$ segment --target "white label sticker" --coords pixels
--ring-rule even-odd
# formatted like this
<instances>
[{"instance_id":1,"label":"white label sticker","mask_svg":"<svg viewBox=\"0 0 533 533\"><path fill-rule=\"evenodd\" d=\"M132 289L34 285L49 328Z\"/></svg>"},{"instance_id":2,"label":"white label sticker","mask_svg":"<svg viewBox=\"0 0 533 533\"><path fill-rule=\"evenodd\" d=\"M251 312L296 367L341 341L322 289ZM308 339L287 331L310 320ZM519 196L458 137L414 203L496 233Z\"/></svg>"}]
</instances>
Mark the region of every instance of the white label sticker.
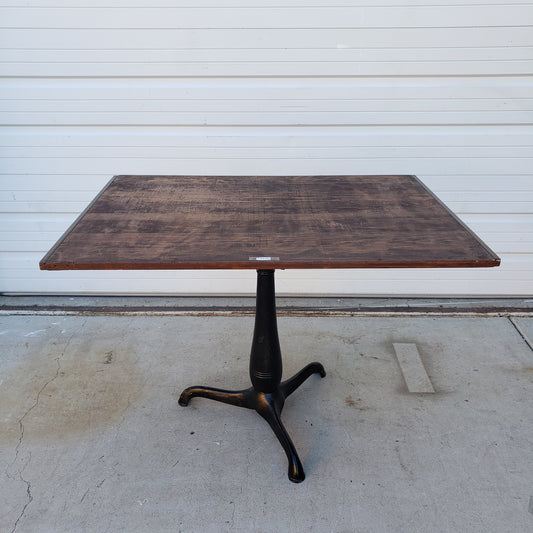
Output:
<instances>
[{"instance_id":1,"label":"white label sticker","mask_svg":"<svg viewBox=\"0 0 533 533\"><path fill-rule=\"evenodd\" d=\"M279 257L249 257L249 260L252 261L279 261Z\"/></svg>"}]
</instances>

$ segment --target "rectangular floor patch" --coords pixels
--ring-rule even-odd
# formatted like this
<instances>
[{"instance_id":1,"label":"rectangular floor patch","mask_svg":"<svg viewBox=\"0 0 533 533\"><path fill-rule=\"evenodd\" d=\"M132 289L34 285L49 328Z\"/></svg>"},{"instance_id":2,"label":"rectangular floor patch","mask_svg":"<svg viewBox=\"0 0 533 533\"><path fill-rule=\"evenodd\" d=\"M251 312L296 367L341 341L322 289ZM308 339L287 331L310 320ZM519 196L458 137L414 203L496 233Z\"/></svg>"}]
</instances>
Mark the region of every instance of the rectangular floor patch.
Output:
<instances>
[{"instance_id":1,"label":"rectangular floor patch","mask_svg":"<svg viewBox=\"0 0 533 533\"><path fill-rule=\"evenodd\" d=\"M410 393L434 393L435 391L425 369L420 357L416 344L408 343L392 343L402 372L408 389Z\"/></svg>"}]
</instances>

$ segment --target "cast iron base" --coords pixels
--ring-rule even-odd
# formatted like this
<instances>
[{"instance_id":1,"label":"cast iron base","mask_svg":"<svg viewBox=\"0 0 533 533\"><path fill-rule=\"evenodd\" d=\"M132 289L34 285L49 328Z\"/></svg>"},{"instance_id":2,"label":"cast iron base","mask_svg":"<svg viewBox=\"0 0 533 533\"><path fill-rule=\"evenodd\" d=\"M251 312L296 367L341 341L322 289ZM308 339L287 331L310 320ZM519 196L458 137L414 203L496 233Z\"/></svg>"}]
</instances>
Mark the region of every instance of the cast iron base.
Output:
<instances>
[{"instance_id":1,"label":"cast iron base","mask_svg":"<svg viewBox=\"0 0 533 533\"><path fill-rule=\"evenodd\" d=\"M255 325L250 360L250 376L253 387L239 391L231 391L201 386L188 387L182 393L179 399L180 406L187 406L192 397L203 397L235 406L254 409L269 423L286 453L288 460L288 478L297 484L305 479L305 473L293 443L281 421L281 414L286 398L292 393L312 374L317 373L324 378L326 374L322 364L315 362L309 364L287 381L281 382L282 366L277 330L274 289L274 270L258 270Z\"/></svg>"},{"instance_id":2,"label":"cast iron base","mask_svg":"<svg viewBox=\"0 0 533 533\"><path fill-rule=\"evenodd\" d=\"M182 392L179 401L180 405L187 406L192 397L202 397L245 408L254 409L268 422L285 451L288 459L288 478L297 484L305 479L305 474L300 460L297 454L295 447L280 418L281 413L286 398L310 376L314 373L318 373L324 378L325 371L321 363L313 362L305 367L293 377L279 385L278 389L270 393L256 391L253 387L240 391L228 391L220 389L205 387L189 387Z\"/></svg>"}]
</instances>

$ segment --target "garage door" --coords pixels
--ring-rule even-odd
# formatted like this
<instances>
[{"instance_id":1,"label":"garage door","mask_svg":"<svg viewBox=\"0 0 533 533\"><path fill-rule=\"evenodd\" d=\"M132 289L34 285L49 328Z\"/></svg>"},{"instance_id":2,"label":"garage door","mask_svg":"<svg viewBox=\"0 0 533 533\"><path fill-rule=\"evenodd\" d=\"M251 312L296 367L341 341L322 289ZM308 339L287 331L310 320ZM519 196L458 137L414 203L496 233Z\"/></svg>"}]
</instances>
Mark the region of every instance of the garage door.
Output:
<instances>
[{"instance_id":1,"label":"garage door","mask_svg":"<svg viewBox=\"0 0 533 533\"><path fill-rule=\"evenodd\" d=\"M108 0L105 4L80 0L30 0L24 3L0 2L0 106L0 291L5 293L136 294L241 294L255 291L254 272L40 272L37 264L42 256L113 174L283 175L312 174L416 174L503 259L500 269L446 270L383 270L283 271L277 277L278 292L290 294L371 295L533 295L533 3L517 0L508 5L495 1L442 2L417 0L351 1L285 0L208 0Z\"/></svg>"}]
</instances>

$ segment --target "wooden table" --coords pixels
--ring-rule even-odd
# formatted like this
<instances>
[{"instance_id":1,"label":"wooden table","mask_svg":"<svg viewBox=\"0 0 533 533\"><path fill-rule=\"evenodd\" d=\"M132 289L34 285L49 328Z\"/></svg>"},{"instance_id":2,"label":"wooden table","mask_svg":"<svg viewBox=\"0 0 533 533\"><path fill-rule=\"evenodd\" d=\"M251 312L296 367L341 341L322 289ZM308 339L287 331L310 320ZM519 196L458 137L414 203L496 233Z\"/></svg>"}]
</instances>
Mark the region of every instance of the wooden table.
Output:
<instances>
[{"instance_id":1,"label":"wooden table","mask_svg":"<svg viewBox=\"0 0 533 533\"><path fill-rule=\"evenodd\" d=\"M189 387L182 392L179 403L185 407L193 397L200 396L255 410L269 423L287 454L290 481L302 482L305 475L295 448L280 418L286 397L313 373L325 376L324 367L318 362L311 363L287 381L281 382L282 364L276 321L274 269L480 267L498 266L500 259L456 217L414 176L302 176L280 177L248 176L239 177L211 176L115 176L40 262L40 268L46 270L114 269L257 269L256 315L250 360L251 388L239 391L229 391L201 386Z\"/></svg>"}]
</instances>

